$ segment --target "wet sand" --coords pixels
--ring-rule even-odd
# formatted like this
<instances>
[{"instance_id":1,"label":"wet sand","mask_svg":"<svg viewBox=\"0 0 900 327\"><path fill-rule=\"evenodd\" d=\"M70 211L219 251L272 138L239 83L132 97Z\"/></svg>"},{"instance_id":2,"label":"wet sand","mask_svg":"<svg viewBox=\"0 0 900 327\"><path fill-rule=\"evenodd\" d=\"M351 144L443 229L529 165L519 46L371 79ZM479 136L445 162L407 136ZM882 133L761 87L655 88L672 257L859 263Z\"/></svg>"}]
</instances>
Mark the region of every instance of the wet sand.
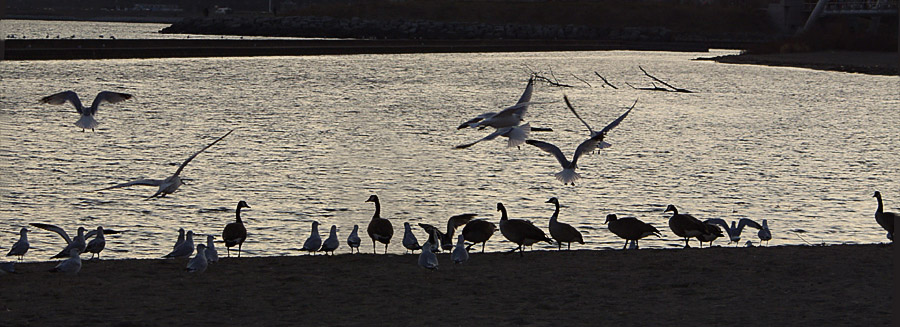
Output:
<instances>
[{"instance_id":1,"label":"wet sand","mask_svg":"<svg viewBox=\"0 0 900 327\"><path fill-rule=\"evenodd\" d=\"M712 58L703 58L722 63L748 64L797 67L821 70L837 71L878 75L900 75L900 54L896 52L866 52L844 51L823 51L819 52L773 54L747 54L724 56Z\"/></svg>"},{"instance_id":2,"label":"wet sand","mask_svg":"<svg viewBox=\"0 0 900 327\"><path fill-rule=\"evenodd\" d=\"M224 258L201 275L183 272L187 260L123 260L86 262L79 275L60 275L47 272L55 262L16 264L17 274L0 275L0 326L28 326L75 325L76 318L86 326L261 325L326 325L349 326L378 325L404 326L519 325L531 326L568 325L654 325L695 326L726 324L887 326L892 319L893 287L893 247L884 245L843 245L835 246L789 246L762 248L723 248L614 251L526 252L524 257L506 253L473 254L468 264L452 265L447 254L439 254L440 269L432 272L416 266L418 255L362 255Z\"/></svg>"}]
</instances>

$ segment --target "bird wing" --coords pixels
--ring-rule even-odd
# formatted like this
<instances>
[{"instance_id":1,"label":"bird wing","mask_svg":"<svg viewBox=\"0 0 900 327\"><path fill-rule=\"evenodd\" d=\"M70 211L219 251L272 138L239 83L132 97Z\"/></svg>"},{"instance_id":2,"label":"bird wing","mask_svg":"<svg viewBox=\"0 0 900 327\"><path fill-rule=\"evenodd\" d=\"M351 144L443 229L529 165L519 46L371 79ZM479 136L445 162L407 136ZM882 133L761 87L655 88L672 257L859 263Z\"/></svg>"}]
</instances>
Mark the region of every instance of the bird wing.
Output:
<instances>
[{"instance_id":1,"label":"bird wing","mask_svg":"<svg viewBox=\"0 0 900 327\"><path fill-rule=\"evenodd\" d=\"M85 239L87 239L93 237L93 236L98 234L98 231L95 229L85 233ZM120 231L109 229L104 229L104 235L117 234L121 233Z\"/></svg>"},{"instance_id":2,"label":"bird wing","mask_svg":"<svg viewBox=\"0 0 900 327\"><path fill-rule=\"evenodd\" d=\"M65 91L59 93L44 97L39 101L43 103L58 105L64 104L67 101L71 103L79 114L83 114L83 106L76 92L72 91Z\"/></svg>"},{"instance_id":3,"label":"bird wing","mask_svg":"<svg viewBox=\"0 0 900 327\"><path fill-rule=\"evenodd\" d=\"M219 138L202 149L192 155L183 162L176 171L173 175L174 176L178 176L185 166L198 155L210 147L223 139L234 131L234 129L232 129L224 135Z\"/></svg>"},{"instance_id":4,"label":"bird wing","mask_svg":"<svg viewBox=\"0 0 900 327\"><path fill-rule=\"evenodd\" d=\"M93 115L97 112L98 108L101 103L105 102L113 104L125 101L134 97L130 94L107 91L102 91L97 94L91 105L89 114Z\"/></svg>"},{"instance_id":5,"label":"bird wing","mask_svg":"<svg viewBox=\"0 0 900 327\"><path fill-rule=\"evenodd\" d=\"M458 130L461 129L468 127L476 127L478 122L482 121L484 119L489 118L497 114L494 112L486 112L471 119L463 123L457 127Z\"/></svg>"},{"instance_id":6,"label":"bird wing","mask_svg":"<svg viewBox=\"0 0 900 327\"><path fill-rule=\"evenodd\" d=\"M112 189L116 188L127 187L135 185L160 186L165 180L149 179L139 179L129 182L123 183L108 187L100 189L94 191L100 191Z\"/></svg>"},{"instance_id":7,"label":"bird wing","mask_svg":"<svg viewBox=\"0 0 900 327\"><path fill-rule=\"evenodd\" d=\"M737 231L740 232L745 226L749 226L758 229L762 229L762 226L758 223L748 218L741 218L738 223L737 227Z\"/></svg>"},{"instance_id":8,"label":"bird wing","mask_svg":"<svg viewBox=\"0 0 900 327\"><path fill-rule=\"evenodd\" d=\"M564 155L558 147L552 144L546 142L535 140L527 140L526 143L530 144L537 147L546 152L553 154L560 164L564 169L569 167L571 163L566 159Z\"/></svg>"},{"instance_id":9,"label":"bird wing","mask_svg":"<svg viewBox=\"0 0 900 327\"><path fill-rule=\"evenodd\" d=\"M477 214L459 214L461 215L456 215L449 218L447 227L448 233L453 230L454 230L460 226L466 224L474 218Z\"/></svg>"},{"instance_id":10,"label":"bird wing","mask_svg":"<svg viewBox=\"0 0 900 327\"><path fill-rule=\"evenodd\" d=\"M470 143L459 145L454 148L458 149L464 149L472 146L480 142L492 140L501 135L507 133L512 129L508 127L504 128L498 129L496 131L488 135L483 138Z\"/></svg>"},{"instance_id":11,"label":"bird wing","mask_svg":"<svg viewBox=\"0 0 900 327\"><path fill-rule=\"evenodd\" d=\"M637 102L637 100L635 100L634 104L623 114L612 122L602 129L599 133L604 134L608 133L610 131L621 123L627 116L632 110L635 106Z\"/></svg>"},{"instance_id":12,"label":"bird wing","mask_svg":"<svg viewBox=\"0 0 900 327\"><path fill-rule=\"evenodd\" d=\"M724 220L720 218L712 218L705 220L705 223L708 224L721 226L729 235L730 237L734 233Z\"/></svg>"},{"instance_id":13,"label":"bird wing","mask_svg":"<svg viewBox=\"0 0 900 327\"><path fill-rule=\"evenodd\" d=\"M595 150L598 146L598 144L602 143L605 136L605 134L601 133L597 133L590 138L584 141L577 147L573 156L572 164L577 166L577 161L583 154L591 152Z\"/></svg>"},{"instance_id":14,"label":"bird wing","mask_svg":"<svg viewBox=\"0 0 900 327\"><path fill-rule=\"evenodd\" d=\"M529 80L523 93L520 98L517 102L517 104L525 103L526 102L530 102L532 96L535 77L532 75L529 79Z\"/></svg>"},{"instance_id":15,"label":"bird wing","mask_svg":"<svg viewBox=\"0 0 900 327\"><path fill-rule=\"evenodd\" d=\"M564 101L567 106L573 113L576 117L578 119L585 125L591 134L591 135L595 135L593 130L586 122L586 121L582 119L571 104L569 100L565 94L564 95Z\"/></svg>"},{"instance_id":16,"label":"bird wing","mask_svg":"<svg viewBox=\"0 0 900 327\"><path fill-rule=\"evenodd\" d=\"M46 230L54 232L58 234L63 238L66 240L67 244L71 244L72 240L65 231L61 228L55 225L42 223L30 223L32 226Z\"/></svg>"}]
</instances>

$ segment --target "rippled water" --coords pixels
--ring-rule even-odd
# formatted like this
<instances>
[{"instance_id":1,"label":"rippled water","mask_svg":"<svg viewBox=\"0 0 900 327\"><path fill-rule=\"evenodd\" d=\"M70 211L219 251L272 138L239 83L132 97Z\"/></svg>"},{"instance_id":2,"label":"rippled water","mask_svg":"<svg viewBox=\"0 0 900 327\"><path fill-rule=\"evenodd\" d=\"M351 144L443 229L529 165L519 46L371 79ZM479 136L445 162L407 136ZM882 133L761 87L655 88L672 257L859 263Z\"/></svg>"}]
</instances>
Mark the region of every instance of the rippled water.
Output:
<instances>
[{"instance_id":1,"label":"rippled water","mask_svg":"<svg viewBox=\"0 0 900 327\"><path fill-rule=\"evenodd\" d=\"M451 215L474 212L497 223L496 202L504 202L513 218L528 218L545 229L554 206L544 201L555 195L563 205L560 218L584 232L587 243L573 248L620 248L622 242L602 225L607 213L637 217L660 228L665 238L644 240L642 248L679 247L662 211L670 203L699 218L768 219L774 234L771 245L884 241L884 233L874 221L874 190L882 191L889 210L900 207L898 78L786 68L719 64L691 59L723 53L583 52L437 54L0 62L1 212L4 223L0 241L3 252L15 241L17 229L31 222L55 223L73 232L78 226L113 228L126 233L108 237L107 258L154 258L169 252L179 227L220 236L224 225L233 220L236 201L245 199L253 208L243 211L250 236L243 249L256 256L295 255L309 233L311 221L320 221L323 239L332 223L339 226L340 254L349 252L344 242L354 223L362 226L363 252L373 250L364 229L373 212L373 204L364 202L371 193L382 197L383 216L391 219L396 233L389 252L401 253L402 222L444 224ZM505 141L484 142L464 151L452 147L483 137L489 131L455 130L459 123L479 113L508 106L517 100L527 79L526 66L552 73L572 89L537 85L533 100L555 102L530 108L528 122L555 131L532 134L534 138L556 143L569 155L588 133L560 101L567 93L584 118L598 128L621 114L636 98L640 101L630 116L606 139L614 146L578 161L583 178L576 187L562 185L552 177L560 168L551 156L533 147L505 148ZM100 89L134 93L136 100L103 106L98 113L99 130L84 133L72 124L79 118L71 107L38 104L38 98L61 90L75 90L88 103ZM193 180L170 197L146 201L156 188L136 187L99 192L90 191L140 177L168 177L184 159L233 127L237 131L189 164L182 175ZM63 248L62 240L52 233L32 228L30 260L43 260ZM674 85L697 91L693 94L638 91L624 85L651 86L638 65ZM498 232L488 244L489 252L513 247ZM602 87L595 70L621 88ZM743 239L758 240L753 229ZM425 233L416 228L417 237L424 241Z\"/></svg>"}]
</instances>

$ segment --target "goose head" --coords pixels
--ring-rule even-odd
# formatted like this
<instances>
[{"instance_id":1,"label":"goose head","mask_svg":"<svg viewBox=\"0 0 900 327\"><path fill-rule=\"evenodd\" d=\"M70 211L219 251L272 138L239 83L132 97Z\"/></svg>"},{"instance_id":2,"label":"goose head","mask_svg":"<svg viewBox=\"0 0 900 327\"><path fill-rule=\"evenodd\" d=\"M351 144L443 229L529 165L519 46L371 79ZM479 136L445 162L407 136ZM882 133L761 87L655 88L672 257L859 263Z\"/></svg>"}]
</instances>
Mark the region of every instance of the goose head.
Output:
<instances>
[{"instance_id":1,"label":"goose head","mask_svg":"<svg viewBox=\"0 0 900 327\"><path fill-rule=\"evenodd\" d=\"M376 204L379 200L377 196L378 195L372 195L364 202L376 202Z\"/></svg>"},{"instance_id":2,"label":"goose head","mask_svg":"<svg viewBox=\"0 0 900 327\"><path fill-rule=\"evenodd\" d=\"M879 191L875 191L873 195L873 197L880 199L881 199L881 193Z\"/></svg>"},{"instance_id":3,"label":"goose head","mask_svg":"<svg viewBox=\"0 0 900 327\"><path fill-rule=\"evenodd\" d=\"M670 211L674 213L675 214L677 214L677 210L675 206L671 204L670 203L664 211L664 213L666 212L670 212Z\"/></svg>"},{"instance_id":4,"label":"goose head","mask_svg":"<svg viewBox=\"0 0 900 327\"><path fill-rule=\"evenodd\" d=\"M608 214L604 223L604 224L608 224L611 221L617 221L617 215L615 214Z\"/></svg>"},{"instance_id":5,"label":"goose head","mask_svg":"<svg viewBox=\"0 0 900 327\"><path fill-rule=\"evenodd\" d=\"M252 208L243 200L239 201L237 208L238 206L239 210L241 208Z\"/></svg>"},{"instance_id":6,"label":"goose head","mask_svg":"<svg viewBox=\"0 0 900 327\"><path fill-rule=\"evenodd\" d=\"M555 203L553 204L559 205L559 202L557 198L555 197L551 197L550 199L545 202L546 203Z\"/></svg>"}]
</instances>

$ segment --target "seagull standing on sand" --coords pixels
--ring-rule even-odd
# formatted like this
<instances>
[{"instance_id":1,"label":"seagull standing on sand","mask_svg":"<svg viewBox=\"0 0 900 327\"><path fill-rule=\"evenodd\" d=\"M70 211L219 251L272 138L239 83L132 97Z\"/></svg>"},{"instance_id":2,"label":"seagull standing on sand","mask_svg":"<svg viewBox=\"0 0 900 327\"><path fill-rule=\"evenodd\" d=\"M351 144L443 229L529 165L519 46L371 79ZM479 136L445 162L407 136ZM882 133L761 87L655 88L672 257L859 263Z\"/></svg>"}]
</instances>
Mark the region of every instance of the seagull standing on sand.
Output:
<instances>
[{"instance_id":1,"label":"seagull standing on sand","mask_svg":"<svg viewBox=\"0 0 900 327\"><path fill-rule=\"evenodd\" d=\"M173 251L168 254L163 257L165 258L177 258L188 257L193 254L194 248L193 235L194 235L193 231L187 231L185 241L179 244Z\"/></svg>"},{"instance_id":2,"label":"seagull standing on sand","mask_svg":"<svg viewBox=\"0 0 900 327\"><path fill-rule=\"evenodd\" d=\"M376 253L375 244L376 241L385 244L385 248L384 253L386 254L387 249L393 234L393 227L389 220L381 217L380 214L381 210L380 205L379 198L373 194L365 202L374 202L375 206L375 211L371 220L367 228L367 232L373 242L373 254Z\"/></svg>"},{"instance_id":3,"label":"seagull standing on sand","mask_svg":"<svg viewBox=\"0 0 900 327\"><path fill-rule=\"evenodd\" d=\"M71 274L77 274L80 270L82 266L81 258L80 257L80 253L78 249L73 248L69 252L69 258L60 262L52 269L48 271L53 272L59 272Z\"/></svg>"},{"instance_id":4,"label":"seagull standing on sand","mask_svg":"<svg viewBox=\"0 0 900 327\"><path fill-rule=\"evenodd\" d=\"M593 152L597 147L604 148L610 146L603 141L607 133L620 124L630 112L631 108L625 113L605 127L604 129L598 132L591 131L591 137L579 144L574 153L571 161L569 161L559 148L553 144L537 140L527 140L526 143L537 147L545 152L552 154L557 160L563 170L555 174L554 177L565 185L573 185L581 177L575 170L578 168L577 161L583 154ZM568 98L564 98L568 105Z\"/></svg>"},{"instance_id":5,"label":"seagull standing on sand","mask_svg":"<svg viewBox=\"0 0 900 327\"><path fill-rule=\"evenodd\" d=\"M328 238L322 243L322 247L318 251L324 252L327 256L330 251L333 256L334 254L334 250L338 248L339 242L337 236L337 226L332 224Z\"/></svg>"},{"instance_id":6,"label":"seagull standing on sand","mask_svg":"<svg viewBox=\"0 0 900 327\"><path fill-rule=\"evenodd\" d=\"M436 255L431 251L432 245L427 241L423 246L418 259L418 265L424 268L431 270L436 270L438 267L438 263Z\"/></svg>"},{"instance_id":7,"label":"seagull standing on sand","mask_svg":"<svg viewBox=\"0 0 900 327\"><path fill-rule=\"evenodd\" d=\"M767 223L767 219L763 219L762 222L762 227L758 232L758 236L761 241L765 241L766 242L766 246L768 246L768 242L772 239L772 235Z\"/></svg>"},{"instance_id":8,"label":"seagull standing on sand","mask_svg":"<svg viewBox=\"0 0 900 327\"><path fill-rule=\"evenodd\" d=\"M741 238L742 231L744 227L749 226L754 228L761 229L762 227L759 223L747 218L742 218L737 221L732 221L730 228L723 219L719 218L706 219L705 223L717 225L724 229L726 233L729 237L730 241L729 243L734 243L737 247Z\"/></svg>"},{"instance_id":9,"label":"seagull standing on sand","mask_svg":"<svg viewBox=\"0 0 900 327\"><path fill-rule=\"evenodd\" d=\"M20 230L20 236L18 240L14 243L10 250L7 254L7 256L18 256L18 260L23 260L24 256L30 248L27 236L28 230L23 226Z\"/></svg>"},{"instance_id":10,"label":"seagull standing on sand","mask_svg":"<svg viewBox=\"0 0 900 327\"><path fill-rule=\"evenodd\" d=\"M210 235L207 235L207 243L205 251L205 256L208 262L210 263L214 263L218 261L218 253L214 245L214 236Z\"/></svg>"},{"instance_id":11,"label":"seagull standing on sand","mask_svg":"<svg viewBox=\"0 0 900 327\"><path fill-rule=\"evenodd\" d=\"M356 249L356 253L359 253L359 248L361 244L361 240L359 236L358 235L359 226L358 225L354 225L354 227L350 235L348 236L347 243L351 250L351 253L354 253L353 249Z\"/></svg>"},{"instance_id":12,"label":"seagull standing on sand","mask_svg":"<svg viewBox=\"0 0 900 327\"><path fill-rule=\"evenodd\" d=\"M404 222L404 236L402 242L402 244L407 251L407 253L421 249L421 245L419 245L418 240L412 232L409 222Z\"/></svg>"},{"instance_id":13,"label":"seagull standing on sand","mask_svg":"<svg viewBox=\"0 0 900 327\"><path fill-rule=\"evenodd\" d=\"M454 249L451 254L451 258L454 263L460 264L466 262L469 258L469 256L465 246L465 237L461 233L458 237L457 243Z\"/></svg>"},{"instance_id":14,"label":"seagull standing on sand","mask_svg":"<svg viewBox=\"0 0 900 327\"><path fill-rule=\"evenodd\" d=\"M104 249L106 244L103 227L97 227L95 237L89 242L87 244L84 252L91 252L91 257L89 260L93 259L96 253L98 260L100 257L100 252Z\"/></svg>"},{"instance_id":15,"label":"seagull standing on sand","mask_svg":"<svg viewBox=\"0 0 900 327\"><path fill-rule=\"evenodd\" d=\"M883 205L882 196L880 192L876 191L873 196L877 199L877 208L875 213L875 217L876 221L882 228L886 230L888 239L893 241L894 225L898 216L898 214L891 212L884 212Z\"/></svg>"},{"instance_id":16,"label":"seagull standing on sand","mask_svg":"<svg viewBox=\"0 0 900 327\"><path fill-rule=\"evenodd\" d=\"M40 223L31 223L32 226L57 233L59 235L67 242L67 246L57 254L50 258L58 258L70 257L70 251L73 249L77 249L79 254L84 252L86 246L85 237L85 230L82 226L78 228L77 236L73 239L61 228L55 225Z\"/></svg>"},{"instance_id":17,"label":"seagull standing on sand","mask_svg":"<svg viewBox=\"0 0 900 327\"><path fill-rule=\"evenodd\" d=\"M196 254L188 263L184 271L191 273L204 273L208 266L208 260L206 256L206 246L202 244L198 244L196 247Z\"/></svg>"},{"instance_id":18,"label":"seagull standing on sand","mask_svg":"<svg viewBox=\"0 0 900 327\"><path fill-rule=\"evenodd\" d=\"M113 104L125 101L132 98L130 94L107 91L99 92L89 108L84 108L78 95L73 91L66 91L44 97L39 102L54 105L60 105L66 102L71 103L80 115L80 119L74 124L84 130L89 128L93 131L99 124L93 117L96 113L100 104L106 102Z\"/></svg>"},{"instance_id":19,"label":"seagull standing on sand","mask_svg":"<svg viewBox=\"0 0 900 327\"><path fill-rule=\"evenodd\" d=\"M187 164L198 155L207 149L220 141L233 132L233 130L231 130L222 136L189 157L181 164L174 174L167 178L162 180L154 179L140 179L96 190L97 191L101 191L118 188L127 187L135 185L158 186L158 191L146 199L149 199L159 197L165 197L166 195L174 193L183 183L180 174Z\"/></svg>"},{"instance_id":20,"label":"seagull standing on sand","mask_svg":"<svg viewBox=\"0 0 900 327\"><path fill-rule=\"evenodd\" d=\"M317 221L313 221L312 224L310 236L306 240L301 250L306 251L311 254L315 254L321 246L322 240L318 232L318 227L319 223Z\"/></svg>"},{"instance_id":21,"label":"seagull standing on sand","mask_svg":"<svg viewBox=\"0 0 900 327\"><path fill-rule=\"evenodd\" d=\"M247 231L241 218L241 208L251 208L245 201L242 200L238 202L235 213L235 222L230 223L225 226L222 236L227 250L228 257L230 257L230 248L236 245L238 246L238 257L240 257L242 252L242 243L247 239Z\"/></svg>"},{"instance_id":22,"label":"seagull standing on sand","mask_svg":"<svg viewBox=\"0 0 900 327\"><path fill-rule=\"evenodd\" d=\"M180 244L184 242L185 238L185 231L183 228L179 228L178 233L179 231L179 234L176 241L174 247L173 245L173 250L178 248Z\"/></svg>"}]
</instances>

